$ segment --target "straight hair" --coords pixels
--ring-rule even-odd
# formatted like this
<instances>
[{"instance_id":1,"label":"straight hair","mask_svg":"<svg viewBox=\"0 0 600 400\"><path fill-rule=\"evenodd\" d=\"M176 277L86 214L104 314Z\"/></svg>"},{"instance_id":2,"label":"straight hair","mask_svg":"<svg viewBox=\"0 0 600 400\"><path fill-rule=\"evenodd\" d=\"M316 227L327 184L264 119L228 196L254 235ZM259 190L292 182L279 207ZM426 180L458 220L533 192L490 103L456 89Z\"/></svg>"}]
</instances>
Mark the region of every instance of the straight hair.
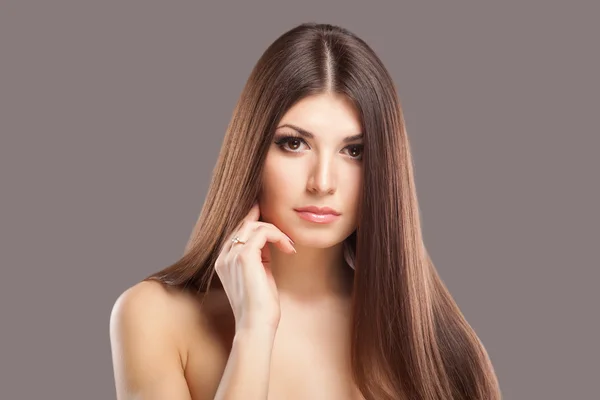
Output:
<instances>
[{"instance_id":1,"label":"straight hair","mask_svg":"<svg viewBox=\"0 0 600 400\"><path fill-rule=\"evenodd\" d=\"M225 135L205 201L182 257L173 264L145 278L207 295L210 288L222 287L219 279L214 279L214 264L226 239L249 210L259 194L264 162L278 122L289 108L307 96L326 93L342 94L352 101L358 111L364 135L363 162L363 186L357 229L344 241L345 248L354 268L352 306L351 361L353 377L365 399L484 400L502 399L497 378L485 348L461 312L435 268L423 242L411 153L402 110L393 80L377 55L365 42L347 29L329 24L304 23L284 33L267 48L254 67L237 102Z\"/></svg>"}]
</instances>

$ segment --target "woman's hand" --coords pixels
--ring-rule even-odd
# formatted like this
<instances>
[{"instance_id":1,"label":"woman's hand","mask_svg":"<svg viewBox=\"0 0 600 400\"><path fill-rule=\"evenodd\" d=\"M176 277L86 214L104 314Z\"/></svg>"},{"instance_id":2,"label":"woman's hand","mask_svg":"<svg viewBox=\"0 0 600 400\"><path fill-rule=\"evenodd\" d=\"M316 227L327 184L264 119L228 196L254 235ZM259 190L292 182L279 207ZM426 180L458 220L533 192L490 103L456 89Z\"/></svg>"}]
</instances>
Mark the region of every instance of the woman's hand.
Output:
<instances>
[{"instance_id":1,"label":"woman's hand","mask_svg":"<svg viewBox=\"0 0 600 400\"><path fill-rule=\"evenodd\" d=\"M280 308L278 292L270 267L270 253L266 242L272 242L283 251L290 253L295 253L291 239L280 230L272 224L259 221L260 212L258 204L255 204L224 244L215 264L215 269L221 281L234 313L236 324L236 332L242 329L267 329L276 330L280 319ZM232 239L237 237L246 243L233 243Z\"/></svg>"}]
</instances>

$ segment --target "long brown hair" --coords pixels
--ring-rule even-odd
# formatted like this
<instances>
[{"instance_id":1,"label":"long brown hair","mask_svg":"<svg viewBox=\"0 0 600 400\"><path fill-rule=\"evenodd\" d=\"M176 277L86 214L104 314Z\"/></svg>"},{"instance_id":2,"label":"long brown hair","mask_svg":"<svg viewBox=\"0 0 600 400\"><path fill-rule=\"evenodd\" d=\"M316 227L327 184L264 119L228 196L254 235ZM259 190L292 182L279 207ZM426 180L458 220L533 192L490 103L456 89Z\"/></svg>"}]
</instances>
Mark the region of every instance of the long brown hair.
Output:
<instances>
[{"instance_id":1,"label":"long brown hair","mask_svg":"<svg viewBox=\"0 0 600 400\"><path fill-rule=\"evenodd\" d=\"M253 69L236 105L224 139L205 202L182 257L175 263L147 278L205 294L212 287L222 287L218 278L214 280L214 264L224 240L248 211L259 194L263 164L278 122L290 107L306 96L328 92L346 95L358 109L364 135L363 164L364 179L358 227L345 243L351 250L355 267L352 306L352 369L355 381L366 399L478 399L493 400L501 398L498 382L488 354L475 332L467 322L439 276L424 245L413 173L413 163L403 115L395 86L387 70L371 48L356 35L341 27L328 24L304 23L283 34L268 47Z\"/></svg>"}]
</instances>

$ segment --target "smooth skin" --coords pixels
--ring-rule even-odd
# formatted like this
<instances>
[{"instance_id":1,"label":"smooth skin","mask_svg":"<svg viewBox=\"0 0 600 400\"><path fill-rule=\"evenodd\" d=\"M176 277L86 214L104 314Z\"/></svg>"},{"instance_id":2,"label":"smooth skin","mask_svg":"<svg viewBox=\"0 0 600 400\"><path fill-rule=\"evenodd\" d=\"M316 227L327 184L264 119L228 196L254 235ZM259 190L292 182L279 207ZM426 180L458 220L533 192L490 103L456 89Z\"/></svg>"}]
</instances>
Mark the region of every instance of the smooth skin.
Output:
<instances>
[{"instance_id":1,"label":"smooth skin","mask_svg":"<svg viewBox=\"0 0 600 400\"><path fill-rule=\"evenodd\" d=\"M283 116L266 160L261 191L258 201L228 240L236 235L247 242L241 245L226 241L215 266L225 290L212 289L200 310L201 297L167 287L157 282L140 282L122 293L113 306L110 321L110 336L117 398L153 400L256 399L362 399L351 377L350 364L350 307L353 271L343 260L342 241L356 229L358 206L362 185L361 138L345 139L360 133L360 125L356 111L348 100L339 95L323 94L305 98L295 105ZM328 206L342 213L338 220L329 224L318 224L301 219L294 209L309 205ZM305 137L285 123L313 133ZM290 135L299 137L282 140Z\"/></svg>"}]
</instances>

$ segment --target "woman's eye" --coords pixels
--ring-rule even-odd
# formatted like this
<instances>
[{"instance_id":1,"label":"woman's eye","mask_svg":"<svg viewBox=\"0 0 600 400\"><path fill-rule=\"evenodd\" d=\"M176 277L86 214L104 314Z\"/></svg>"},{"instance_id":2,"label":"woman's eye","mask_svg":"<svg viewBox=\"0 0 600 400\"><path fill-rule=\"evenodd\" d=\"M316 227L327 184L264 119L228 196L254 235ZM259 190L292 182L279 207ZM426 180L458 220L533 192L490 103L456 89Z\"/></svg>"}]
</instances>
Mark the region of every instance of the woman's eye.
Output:
<instances>
[{"instance_id":1,"label":"woman's eye","mask_svg":"<svg viewBox=\"0 0 600 400\"><path fill-rule=\"evenodd\" d=\"M290 151L297 151L300 146L304 143L304 140L300 138L291 136L287 136L289 137L283 137L275 141L276 144L281 148L285 150L286 150L286 147Z\"/></svg>"},{"instance_id":2,"label":"woman's eye","mask_svg":"<svg viewBox=\"0 0 600 400\"><path fill-rule=\"evenodd\" d=\"M350 156L356 159L361 159L362 157L363 146L361 145L353 145L347 147Z\"/></svg>"},{"instance_id":3,"label":"woman's eye","mask_svg":"<svg viewBox=\"0 0 600 400\"><path fill-rule=\"evenodd\" d=\"M275 139L275 144L283 150L290 152L300 152L300 149L303 144L306 144L305 140L299 137L295 136L286 136ZM345 149L352 159L361 160L362 158L363 144L356 144L345 147Z\"/></svg>"},{"instance_id":4,"label":"woman's eye","mask_svg":"<svg viewBox=\"0 0 600 400\"><path fill-rule=\"evenodd\" d=\"M295 150L299 148L302 143L300 139L294 139L291 139L286 142L288 145L290 149Z\"/></svg>"}]
</instances>

